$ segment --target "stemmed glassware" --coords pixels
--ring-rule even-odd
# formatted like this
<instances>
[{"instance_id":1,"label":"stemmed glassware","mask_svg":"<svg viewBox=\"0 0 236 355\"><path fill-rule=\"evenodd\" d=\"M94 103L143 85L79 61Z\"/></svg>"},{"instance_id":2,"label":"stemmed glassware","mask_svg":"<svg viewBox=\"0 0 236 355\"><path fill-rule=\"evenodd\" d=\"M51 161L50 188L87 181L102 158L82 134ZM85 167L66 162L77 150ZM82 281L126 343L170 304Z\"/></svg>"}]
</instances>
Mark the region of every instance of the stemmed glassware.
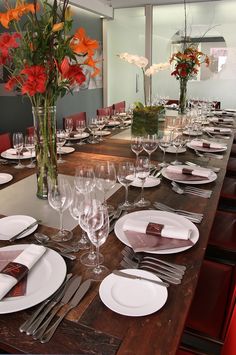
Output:
<instances>
[{"instance_id":1,"label":"stemmed glassware","mask_svg":"<svg viewBox=\"0 0 236 355\"><path fill-rule=\"evenodd\" d=\"M96 118L92 118L91 121L88 126L89 131L92 133L92 140L89 141L90 144L97 144L98 142L95 138L95 134L98 128L97 121L97 119Z\"/></svg>"},{"instance_id":2,"label":"stemmed glassware","mask_svg":"<svg viewBox=\"0 0 236 355\"><path fill-rule=\"evenodd\" d=\"M110 205L107 205L106 200L106 196L107 192L113 188L115 186L117 177L116 176L116 169L114 163L107 161L103 162L96 166L95 170L96 184L99 190L105 191L104 192L104 199L103 203L107 208L109 212L110 213L114 211L114 207Z\"/></svg>"},{"instance_id":3,"label":"stemmed glassware","mask_svg":"<svg viewBox=\"0 0 236 355\"><path fill-rule=\"evenodd\" d=\"M162 163L159 163L159 166L164 167L168 166L168 163L165 162L165 154L168 147L170 146L171 142L171 136L170 132L164 132L163 136L160 138L159 143L160 148L162 148L163 152L163 159Z\"/></svg>"},{"instance_id":4,"label":"stemmed glassware","mask_svg":"<svg viewBox=\"0 0 236 355\"><path fill-rule=\"evenodd\" d=\"M139 157L136 163L136 178L140 179L141 181L141 192L140 199L136 202L135 203L136 206L141 207L146 207L150 205L150 201L145 199L143 194L144 186L146 179L149 175L150 171L150 161L148 157L147 157L141 156L143 157Z\"/></svg>"},{"instance_id":5,"label":"stemmed glassware","mask_svg":"<svg viewBox=\"0 0 236 355\"><path fill-rule=\"evenodd\" d=\"M24 142L23 133L19 132L15 132L17 133L13 133L13 146L17 153L18 163L15 167L16 169L20 169L24 168L24 166L21 162L20 158L20 154L23 148L24 144Z\"/></svg>"},{"instance_id":6,"label":"stemmed glassware","mask_svg":"<svg viewBox=\"0 0 236 355\"><path fill-rule=\"evenodd\" d=\"M72 190L70 185L67 179L61 176L58 176L57 181L51 180L49 177L48 182L48 200L51 207L57 211L58 211L60 219L60 228L57 234L53 235L52 238L55 241L59 241L61 242L70 240L72 237L72 232L68 231L63 228L63 213L70 205L72 201Z\"/></svg>"},{"instance_id":7,"label":"stemmed glassware","mask_svg":"<svg viewBox=\"0 0 236 355\"><path fill-rule=\"evenodd\" d=\"M182 164L179 160L178 162L178 157L179 147L180 149L182 144L183 138L183 137L179 135L178 135L172 140L172 144L175 149L175 159L172 163L171 161L171 165L180 165Z\"/></svg>"},{"instance_id":8,"label":"stemmed glassware","mask_svg":"<svg viewBox=\"0 0 236 355\"><path fill-rule=\"evenodd\" d=\"M118 173L118 175L117 175L119 183L125 187L125 199L124 203L120 204L119 207L120 208L124 210L129 210L133 208L135 206L129 202L128 199L128 188L135 179L135 166L133 163L129 162L123 162L119 164Z\"/></svg>"},{"instance_id":9,"label":"stemmed glassware","mask_svg":"<svg viewBox=\"0 0 236 355\"><path fill-rule=\"evenodd\" d=\"M73 119L71 118L66 118L65 121L65 131L69 139L71 133L73 130L73 124L74 126L73 121Z\"/></svg>"},{"instance_id":10,"label":"stemmed glassware","mask_svg":"<svg viewBox=\"0 0 236 355\"><path fill-rule=\"evenodd\" d=\"M144 137L142 144L144 151L148 152L149 160L151 163L151 154L156 150L158 146L158 142L157 135L155 134L153 135L148 135Z\"/></svg>"},{"instance_id":11,"label":"stemmed glassware","mask_svg":"<svg viewBox=\"0 0 236 355\"><path fill-rule=\"evenodd\" d=\"M58 158L57 163L64 163L64 160L62 158L62 148L66 141L66 132L63 130L57 130L57 144L59 156L59 160Z\"/></svg>"},{"instance_id":12,"label":"stemmed glassware","mask_svg":"<svg viewBox=\"0 0 236 355\"><path fill-rule=\"evenodd\" d=\"M98 116L97 119L97 124L98 130L100 133L105 126L106 122L106 120L104 116ZM98 138L98 141L101 142L103 141L102 135L100 134Z\"/></svg>"},{"instance_id":13,"label":"stemmed glassware","mask_svg":"<svg viewBox=\"0 0 236 355\"><path fill-rule=\"evenodd\" d=\"M30 152L30 156L31 160L29 164L25 166L28 168L33 168L35 167L35 163L33 161L33 155L32 153L35 148L35 142L34 135L26 135L25 138L25 148Z\"/></svg>"},{"instance_id":14,"label":"stemmed glassware","mask_svg":"<svg viewBox=\"0 0 236 355\"><path fill-rule=\"evenodd\" d=\"M84 130L85 132L86 126L86 122L83 120L77 120L76 123L76 130L81 137L81 138L77 144L80 145L82 145L86 143L82 141L82 137Z\"/></svg>"},{"instance_id":15,"label":"stemmed glassware","mask_svg":"<svg viewBox=\"0 0 236 355\"><path fill-rule=\"evenodd\" d=\"M139 136L134 136L136 137L131 137L131 149L136 155L136 160L137 160L139 155L143 150L143 137Z\"/></svg>"}]
</instances>

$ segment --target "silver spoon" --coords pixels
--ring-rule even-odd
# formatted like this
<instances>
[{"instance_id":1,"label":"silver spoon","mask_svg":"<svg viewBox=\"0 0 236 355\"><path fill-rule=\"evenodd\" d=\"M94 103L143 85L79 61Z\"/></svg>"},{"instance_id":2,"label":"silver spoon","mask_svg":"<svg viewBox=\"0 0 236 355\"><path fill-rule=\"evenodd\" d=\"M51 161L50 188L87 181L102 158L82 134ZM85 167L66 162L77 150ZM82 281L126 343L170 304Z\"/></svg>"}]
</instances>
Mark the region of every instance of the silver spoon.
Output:
<instances>
[{"instance_id":1,"label":"silver spoon","mask_svg":"<svg viewBox=\"0 0 236 355\"><path fill-rule=\"evenodd\" d=\"M68 254L68 252L72 251L72 248L66 248L59 243L53 242L51 242L50 238L46 235L42 233L35 233L34 235L36 240L41 244L46 246L47 245L53 249L56 249L62 256L71 260L75 260L76 258L76 256L71 254Z\"/></svg>"}]
</instances>

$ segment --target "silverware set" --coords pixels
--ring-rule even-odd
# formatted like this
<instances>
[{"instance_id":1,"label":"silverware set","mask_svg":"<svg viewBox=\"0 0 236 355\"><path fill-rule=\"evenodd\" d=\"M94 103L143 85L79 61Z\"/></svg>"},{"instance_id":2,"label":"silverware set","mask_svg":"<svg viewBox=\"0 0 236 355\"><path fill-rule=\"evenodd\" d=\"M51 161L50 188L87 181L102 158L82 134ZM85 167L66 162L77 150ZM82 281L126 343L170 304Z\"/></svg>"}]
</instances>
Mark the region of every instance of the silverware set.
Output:
<instances>
[{"instance_id":1,"label":"silverware set","mask_svg":"<svg viewBox=\"0 0 236 355\"><path fill-rule=\"evenodd\" d=\"M157 202L153 202L155 203L153 204L156 209L167 212L175 213L179 215L183 216L192 222L197 223L201 223L201 222L203 218L203 214L191 212L179 209L175 209L162 203Z\"/></svg>"},{"instance_id":2,"label":"silverware set","mask_svg":"<svg viewBox=\"0 0 236 355\"><path fill-rule=\"evenodd\" d=\"M31 316L31 317L24 322L19 328L20 332L24 332L28 335L32 335L34 340L38 340L42 343L45 343L49 341L55 332L57 328L68 312L77 306L88 291L91 285L91 280L87 280L81 284L81 276L71 275L73 274L68 274L65 280L59 289L50 297L43 302ZM59 311L61 309L60 318L56 317Z\"/></svg>"},{"instance_id":3,"label":"silverware set","mask_svg":"<svg viewBox=\"0 0 236 355\"><path fill-rule=\"evenodd\" d=\"M187 185L183 187L176 183L177 182L172 181L171 183L172 187L172 190L179 194L190 194L205 198L210 198L212 194L212 190L207 190L199 188L193 186L189 186Z\"/></svg>"},{"instance_id":4,"label":"silverware set","mask_svg":"<svg viewBox=\"0 0 236 355\"><path fill-rule=\"evenodd\" d=\"M198 150L194 149L195 154L200 157L207 157L217 159L223 159L223 155L219 154L213 153L208 152L200 153Z\"/></svg>"},{"instance_id":5,"label":"silverware set","mask_svg":"<svg viewBox=\"0 0 236 355\"><path fill-rule=\"evenodd\" d=\"M186 270L186 266L176 264L165 261L155 256L151 256L147 254L143 253L136 253L130 248L126 246L122 251L123 258L120 265L125 268L138 268L147 270L152 272L156 275L170 284L176 285L180 284L184 276Z\"/></svg>"},{"instance_id":6,"label":"silverware set","mask_svg":"<svg viewBox=\"0 0 236 355\"><path fill-rule=\"evenodd\" d=\"M185 164L189 166L199 167L203 167L202 166L195 163L189 161L185 161ZM219 169L221 168L215 167L210 166L209 169L216 173L217 173L221 170Z\"/></svg>"}]
</instances>

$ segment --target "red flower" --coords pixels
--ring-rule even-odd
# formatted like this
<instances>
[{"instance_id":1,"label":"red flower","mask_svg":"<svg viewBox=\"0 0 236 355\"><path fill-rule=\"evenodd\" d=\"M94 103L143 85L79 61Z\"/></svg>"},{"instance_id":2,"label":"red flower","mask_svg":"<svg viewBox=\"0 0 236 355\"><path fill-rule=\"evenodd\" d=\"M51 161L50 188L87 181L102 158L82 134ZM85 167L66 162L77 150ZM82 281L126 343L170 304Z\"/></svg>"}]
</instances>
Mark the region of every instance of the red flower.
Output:
<instances>
[{"instance_id":1,"label":"red flower","mask_svg":"<svg viewBox=\"0 0 236 355\"><path fill-rule=\"evenodd\" d=\"M4 34L0 35L0 64L5 64L8 58L9 60L10 56L10 51L12 48L16 48L19 47L19 43L16 40L19 38L21 38L21 36L19 33L15 33L12 35L11 35L8 33L2 33Z\"/></svg>"},{"instance_id":2,"label":"red flower","mask_svg":"<svg viewBox=\"0 0 236 355\"><path fill-rule=\"evenodd\" d=\"M19 76L15 76L17 77L11 77L9 81L5 84L5 89L8 91L12 91L15 87L16 86L19 84L22 84L22 78Z\"/></svg>"},{"instance_id":3,"label":"red flower","mask_svg":"<svg viewBox=\"0 0 236 355\"><path fill-rule=\"evenodd\" d=\"M80 85L86 80L86 78L79 64L75 64L71 65L70 64L67 58L64 58L64 59L61 64L60 69L61 73L63 78L68 79L71 85L75 84L76 83Z\"/></svg>"},{"instance_id":4,"label":"red flower","mask_svg":"<svg viewBox=\"0 0 236 355\"><path fill-rule=\"evenodd\" d=\"M22 86L22 94L28 94L29 96L33 96L37 93L44 93L46 90L46 83L34 81L29 81L28 79Z\"/></svg>"},{"instance_id":5,"label":"red flower","mask_svg":"<svg viewBox=\"0 0 236 355\"><path fill-rule=\"evenodd\" d=\"M27 78L25 81L22 86L22 92L23 94L27 94L31 96L33 96L37 93L43 93L46 91L46 87L47 77L45 68L43 66L35 65L36 66L27 67L19 73L27 76Z\"/></svg>"}]
</instances>

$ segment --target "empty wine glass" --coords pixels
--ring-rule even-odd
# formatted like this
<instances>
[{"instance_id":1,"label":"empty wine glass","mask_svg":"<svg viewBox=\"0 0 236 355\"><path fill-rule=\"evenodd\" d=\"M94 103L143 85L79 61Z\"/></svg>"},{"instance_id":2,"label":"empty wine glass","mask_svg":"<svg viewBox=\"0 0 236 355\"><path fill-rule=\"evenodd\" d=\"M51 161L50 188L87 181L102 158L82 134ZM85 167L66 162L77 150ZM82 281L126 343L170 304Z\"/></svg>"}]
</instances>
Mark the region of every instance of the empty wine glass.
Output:
<instances>
[{"instance_id":1,"label":"empty wine glass","mask_svg":"<svg viewBox=\"0 0 236 355\"><path fill-rule=\"evenodd\" d=\"M32 155L34 148L35 150L35 140L34 135L26 135L25 138L25 148L30 152L30 156L31 160L29 164L25 166L28 168L33 168L35 167L35 163L33 161L33 153Z\"/></svg>"},{"instance_id":2,"label":"empty wine glass","mask_svg":"<svg viewBox=\"0 0 236 355\"><path fill-rule=\"evenodd\" d=\"M63 130L57 130L57 144L59 156L59 160L58 158L57 163L64 163L65 161L63 160L61 154L62 156L62 148L66 141L66 132Z\"/></svg>"},{"instance_id":3,"label":"empty wine glass","mask_svg":"<svg viewBox=\"0 0 236 355\"><path fill-rule=\"evenodd\" d=\"M95 187L96 183L94 170L92 166L88 165L81 165L76 168L75 176L74 181L76 187L78 191L84 194L87 194L92 192Z\"/></svg>"},{"instance_id":4,"label":"empty wine glass","mask_svg":"<svg viewBox=\"0 0 236 355\"><path fill-rule=\"evenodd\" d=\"M80 136L79 138L80 138L79 142L76 144L81 145L85 144L86 143L82 141L83 135L84 130L85 132L86 126L86 122L83 120L77 120L76 123L76 130Z\"/></svg>"},{"instance_id":5,"label":"empty wine glass","mask_svg":"<svg viewBox=\"0 0 236 355\"><path fill-rule=\"evenodd\" d=\"M175 149L175 160L170 163L173 165L180 165L183 164L179 161L178 160L178 153L182 143L183 137L182 137L179 135L177 135L172 141L172 145Z\"/></svg>"},{"instance_id":6,"label":"empty wine glass","mask_svg":"<svg viewBox=\"0 0 236 355\"><path fill-rule=\"evenodd\" d=\"M104 244L109 234L109 216L107 208L104 206L100 206L100 209L99 214L102 213L103 217L103 222L100 228L88 233L89 238L92 243L96 248L96 264L94 268L93 269L89 269L87 270L85 275L86 277L95 281L100 281L104 279L107 275L109 271L107 267L101 264L100 255L99 249L102 244Z\"/></svg>"},{"instance_id":7,"label":"empty wine glass","mask_svg":"<svg viewBox=\"0 0 236 355\"><path fill-rule=\"evenodd\" d=\"M66 131L68 138L73 130L73 119L71 118L66 118L65 121L65 133Z\"/></svg>"},{"instance_id":8,"label":"empty wine glass","mask_svg":"<svg viewBox=\"0 0 236 355\"><path fill-rule=\"evenodd\" d=\"M135 137L131 137L131 149L136 155L136 160L137 160L139 155L143 150L143 146L142 142L143 138L141 136L137 136Z\"/></svg>"},{"instance_id":9,"label":"empty wine glass","mask_svg":"<svg viewBox=\"0 0 236 355\"><path fill-rule=\"evenodd\" d=\"M163 136L160 138L159 142L159 146L162 148L163 152L163 159L162 163L159 163L159 166L164 167L168 166L168 163L165 162L165 154L168 147L170 146L171 142L171 136L170 132L164 132Z\"/></svg>"},{"instance_id":10,"label":"empty wine glass","mask_svg":"<svg viewBox=\"0 0 236 355\"><path fill-rule=\"evenodd\" d=\"M97 131L98 127L97 123L97 119L96 118L92 118L91 121L88 126L89 131L92 133L92 140L89 141L90 144L95 144L99 142L95 139L95 134Z\"/></svg>"},{"instance_id":11,"label":"empty wine glass","mask_svg":"<svg viewBox=\"0 0 236 355\"><path fill-rule=\"evenodd\" d=\"M73 190L72 198L72 202L69 208L71 216L78 222L79 225L79 220L81 212L81 207L80 209L81 201L83 201L85 197L85 196L79 192L75 187ZM86 233L83 229L82 231L82 235L81 237L76 244L77 244L78 248L82 250L90 248L89 247L89 241L87 237Z\"/></svg>"},{"instance_id":12,"label":"empty wine glass","mask_svg":"<svg viewBox=\"0 0 236 355\"><path fill-rule=\"evenodd\" d=\"M119 164L118 173L117 178L118 176L118 180L122 186L123 185L125 188L125 199L124 203L120 204L119 207L120 208L124 210L129 210L133 208L135 206L129 202L128 199L128 188L135 179L135 167L133 163L129 162L123 162Z\"/></svg>"},{"instance_id":13,"label":"empty wine glass","mask_svg":"<svg viewBox=\"0 0 236 355\"><path fill-rule=\"evenodd\" d=\"M150 201L145 199L143 195L144 186L146 179L149 175L150 171L150 161L148 157L139 157L136 163L136 178L140 179L141 181L141 193L140 198L135 204L136 206L141 207L146 207L150 205Z\"/></svg>"},{"instance_id":14,"label":"empty wine glass","mask_svg":"<svg viewBox=\"0 0 236 355\"><path fill-rule=\"evenodd\" d=\"M106 121L105 117L103 116L98 116L97 119L97 125L98 131L101 132L104 127L105 127ZM100 133L98 138L98 141L100 142L104 141L103 140L101 133Z\"/></svg>"},{"instance_id":15,"label":"empty wine glass","mask_svg":"<svg viewBox=\"0 0 236 355\"><path fill-rule=\"evenodd\" d=\"M15 132L14 134L13 132L13 146L16 151L18 160L18 164L14 167L17 169L21 169L25 167L24 166L21 162L20 157L20 155L24 145L24 142L23 133L19 132Z\"/></svg>"},{"instance_id":16,"label":"empty wine glass","mask_svg":"<svg viewBox=\"0 0 236 355\"><path fill-rule=\"evenodd\" d=\"M149 161L151 162L151 154L156 150L158 146L158 142L157 135L155 134L151 135L148 135L144 137L142 145L144 150L145 151L147 152L149 157Z\"/></svg>"},{"instance_id":17,"label":"empty wine glass","mask_svg":"<svg viewBox=\"0 0 236 355\"><path fill-rule=\"evenodd\" d=\"M61 176L58 176L57 181L51 180L49 177L48 182L48 200L51 207L57 211L58 211L60 219L60 225L58 233L52 236L52 239L56 241L67 241L71 239L72 237L72 232L68 231L63 228L63 213L70 205L72 201L72 190L70 185L67 179Z\"/></svg>"},{"instance_id":18,"label":"empty wine glass","mask_svg":"<svg viewBox=\"0 0 236 355\"><path fill-rule=\"evenodd\" d=\"M103 162L96 166L95 170L96 184L99 190L103 191L104 193L104 199L103 203L107 208L109 212L110 213L114 211L114 207L110 205L107 205L106 200L106 194L115 186L117 177L116 176L116 169L114 163L107 161L108 162Z\"/></svg>"}]
</instances>

